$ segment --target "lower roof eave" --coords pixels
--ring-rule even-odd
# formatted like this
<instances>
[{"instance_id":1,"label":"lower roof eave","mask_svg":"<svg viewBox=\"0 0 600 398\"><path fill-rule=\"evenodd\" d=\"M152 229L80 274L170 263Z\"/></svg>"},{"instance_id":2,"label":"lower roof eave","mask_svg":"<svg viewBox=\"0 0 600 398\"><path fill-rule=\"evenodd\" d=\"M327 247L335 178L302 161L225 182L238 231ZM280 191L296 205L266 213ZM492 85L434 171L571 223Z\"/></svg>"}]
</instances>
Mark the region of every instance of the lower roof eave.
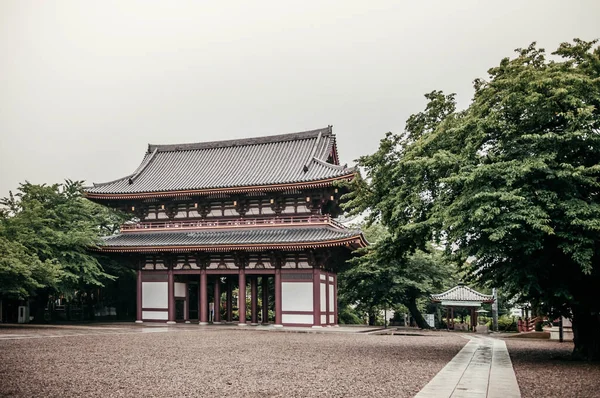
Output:
<instances>
[{"instance_id":1,"label":"lower roof eave","mask_svg":"<svg viewBox=\"0 0 600 398\"><path fill-rule=\"evenodd\" d=\"M200 245L178 246L97 246L91 249L105 253L139 253L162 252L192 252L196 251L213 252L223 252L239 250L244 251L286 250L294 251L308 249L347 246L352 250L367 246L367 241L361 236L340 240L317 242L306 242L279 244L261 244L217 245Z\"/></svg>"}]
</instances>

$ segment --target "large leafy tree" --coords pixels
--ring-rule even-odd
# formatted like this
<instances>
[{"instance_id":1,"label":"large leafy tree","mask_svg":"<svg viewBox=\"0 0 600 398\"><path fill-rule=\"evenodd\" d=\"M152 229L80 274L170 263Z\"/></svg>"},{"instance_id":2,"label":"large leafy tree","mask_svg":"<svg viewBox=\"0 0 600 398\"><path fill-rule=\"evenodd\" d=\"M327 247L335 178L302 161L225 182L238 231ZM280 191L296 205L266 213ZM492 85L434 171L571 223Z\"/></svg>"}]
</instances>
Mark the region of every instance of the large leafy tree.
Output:
<instances>
[{"instance_id":1,"label":"large leafy tree","mask_svg":"<svg viewBox=\"0 0 600 398\"><path fill-rule=\"evenodd\" d=\"M21 185L16 194L0 200L0 297L25 298L36 294L42 302L52 293L59 292L68 296L76 291L103 286L106 281L113 280L113 276L107 273L99 262L99 258L89 250L91 246L97 244L100 236L113 233L123 219L121 215L87 200L82 195L82 182L67 180L64 184L44 185L36 185L27 182Z\"/></svg>"},{"instance_id":2,"label":"large leafy tree","mask_svg":"<svg viewBox=\"0 0 600 398\"><path fill-rule=\"evenodd\" d=\"M475 81L475 96L467 110L456 112L454 96L435 91L426 96L429 101L424 111L408 118L405 133L398 135L388 134L375 154L359 159L367 174L367 180L357 180L357 190L349 205L356 211L370 210L371 220L379 220L388 227L396 246L402 248L405 256L433 239L445 244L448 252L461 258L471 278L482 285L503 287L505 292L531 302L551 314L572 317L575 339L574 355L600 360L600 302L597 291L600 281L600 50L594 42L577 41L562 44L554 53L558 60L548 60L543 50L533 45L517 51L517 57L503 59L499 65L489 70L489 79Z\"/></svg>"}]
</instances>

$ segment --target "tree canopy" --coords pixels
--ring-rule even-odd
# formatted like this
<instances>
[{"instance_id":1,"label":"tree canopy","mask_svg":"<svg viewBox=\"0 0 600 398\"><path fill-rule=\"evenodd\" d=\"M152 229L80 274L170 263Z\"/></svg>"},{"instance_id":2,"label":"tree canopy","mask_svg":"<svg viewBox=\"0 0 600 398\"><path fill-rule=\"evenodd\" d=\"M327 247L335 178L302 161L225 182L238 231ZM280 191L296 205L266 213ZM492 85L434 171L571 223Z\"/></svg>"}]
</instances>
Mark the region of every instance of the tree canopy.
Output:
<instances>
[{"instance_id":1,"label":"tree canopy","mask_svg":"<svg viewBox=\"0 0 600 398\"><path fill-rule=\"evenodd\" d=\"M363 249L359 256L353 258L350 262L351 266L340 275L340 299L345 303L357 304L362 310L372 313L382 308L388 308L400 304L406 306L419 326L423 328L429 328L419 309L418 300L427 297L432 293L441 291L450 281L454 281L455 268L448 259L444 257L442 251L429 245L426 251L419 250L405 257L398 255L398 248L386 228L378 223L364 227L365 237L371 242L371 246Z\"/></svg>"},{"instance_id":2,"label":"tree canopy","mask_svg":"<svg viewBox=\"0 0 600 398\"><path fill-rule=\"evenodd\" d=\"M503 59L499 65L490 69L488 79L475 79L473 100L467 109L457 112L454 96L435 91L426 95L428 103L424 111L409 117L403 134L387 134L376 153L359 159L367 178L355 182L357 190L350 198L349 206L354 212L369 211L370 222L380 222L389 229L391 242L398 256L406 257L434 240L445 246L447 253L458 258L472 280L483 286L503 287L505 291L544 308L548 314L572 317L575 336L575 354L595 359L600 358L600 301L597 295L600 277L600 49L595 42L576 41L564 43L553 53L556 59L548 60L544 51L533 44L526 48L516 50L516 57Z\"/></svg>"},{"instance_id":3,"label":"tree canopy","mask_svg":"<svg viewBox=\"0 0 600 398\"><path fill-rule=\"evenodd\" d=\"M119 214L85 199L82 195L82 182L67 180L64 184L38 185L27 183L21 184L16 194L0 200L0 297L23 299L33 295L40 290L58 292L68 295L77 290L92 286L103 286L104 282L115 278L104 270L97 257L89 249L98 242L100 236L113 233L123 219Z\"/></svg>"}]
</instances>

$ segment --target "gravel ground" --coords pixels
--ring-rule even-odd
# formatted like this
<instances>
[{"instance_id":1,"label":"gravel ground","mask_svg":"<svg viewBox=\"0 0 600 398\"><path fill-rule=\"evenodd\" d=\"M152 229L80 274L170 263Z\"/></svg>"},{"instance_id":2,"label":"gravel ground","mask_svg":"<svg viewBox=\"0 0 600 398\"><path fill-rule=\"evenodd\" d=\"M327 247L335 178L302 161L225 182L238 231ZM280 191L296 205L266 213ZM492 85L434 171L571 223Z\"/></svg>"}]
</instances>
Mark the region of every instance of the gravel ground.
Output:
<instances>
[{"instance_id":1,"label":"gravel ground","mask_svg":"<svg viewBox=\"0 0 600 398\"><path fill-rule=\"evenodd\" d=\"M600 364L569 360L569 355L573 349L573 343L560 343L555 341L523 339L505 339L523 398L537 397L600 397Z\"/></svg>"},{"instance_id":2,"label":"gravel ground","mask_svg":"<svg viewBox=\"0 0 600 398\"><path fill-rule=\"evenodd\" d=\"M429 332L424 336L404 336L353 334L320 334L265 332L246 330L184 329L153 333L111 334L77 330L78 335L60 337L60 333L53 329L47 336L42 329L22 330L22 334L35 333L37 338L0 340L0 396L7 396L182 396L282 396L305 397L318 395L360 397L387 395L398 397L412 397L465 345L467 341L453 334ZM63 329L64 334L73 334L73 330ZM10 334L18 334L19 330L11 329Z\"/></svg>"}]
</instances>

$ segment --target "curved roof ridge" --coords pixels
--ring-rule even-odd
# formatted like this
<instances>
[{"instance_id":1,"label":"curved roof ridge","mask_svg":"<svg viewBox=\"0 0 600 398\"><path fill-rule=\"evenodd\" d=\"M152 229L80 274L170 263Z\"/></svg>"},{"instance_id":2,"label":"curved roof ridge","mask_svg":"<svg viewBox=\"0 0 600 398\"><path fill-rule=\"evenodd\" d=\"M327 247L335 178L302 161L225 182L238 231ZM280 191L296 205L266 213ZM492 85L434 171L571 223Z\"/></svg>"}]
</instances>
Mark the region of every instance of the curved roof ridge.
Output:
<instances>
[{"instance_id":1,"label":"curved roof ridge","mask_svg":"<svg viewBox=\"0 0 600 398\"><path fill-rule=\"evenodd\" d=\"M266 144L270 143L292 141L315 138L320 134L324 136L329 135L333 135L332 130L332 126L313 130L293 133L265 136L238 139L182 144L148 144L148 152L156 150L160 152L179 151L219 148L238 146Z\"/></svg>"},{"instance_id":2,"label":"curved roof ridge","mask_svg":"<svg viewBox=\"0 0 600 398\"><path fill-rule=\"evenodd\" d=\"M473 301L480 301L493 300L493 296L484 294L477 291L463 284L458 284L458 285L442 293L438 294L432 294L431 297L436 300Z\"/></svg>"},{"instance_id":3,"label":"curved roof ridge","mask_svg":"<svg viewBox=\"0 0 600 398\"><path fill-rule=\"evenodd\" d=\"M156 154L157 150L151 153L147 153L142 161L139 166L135 169L133 173L117 179L111 181L100 183L92 183L93 187L100 187L104 186L125 180L131 179L133 180L139 176L140 174L147 166L152 160Z\"/></svg>"},{"instance_id":4,"label":"curved roof ridge","mask_svg":"<svg viewBox=\"0 0 600 398\"><path fill-rule=\"evenodd\" d=\"M147 166L151 163L158 151L156 148L150 155L147 159L146 161L142 162L142 163L132 174L129 179L130 184L142 173Z\"/></svg>"},{"instance_id":5,"label":"curved roof ridge","mask_svg":"<svg viewBox=\"0 0 600 398\"><path fill-rule=\"evenodd\" d=\"M348 167L345 165L338 165L332 164L322 160L315 157L314 156L311 160L323 166L330 168L334 170L347 170L351 171L354 170L354 167Z\"/></svg>"}]
</instances>

